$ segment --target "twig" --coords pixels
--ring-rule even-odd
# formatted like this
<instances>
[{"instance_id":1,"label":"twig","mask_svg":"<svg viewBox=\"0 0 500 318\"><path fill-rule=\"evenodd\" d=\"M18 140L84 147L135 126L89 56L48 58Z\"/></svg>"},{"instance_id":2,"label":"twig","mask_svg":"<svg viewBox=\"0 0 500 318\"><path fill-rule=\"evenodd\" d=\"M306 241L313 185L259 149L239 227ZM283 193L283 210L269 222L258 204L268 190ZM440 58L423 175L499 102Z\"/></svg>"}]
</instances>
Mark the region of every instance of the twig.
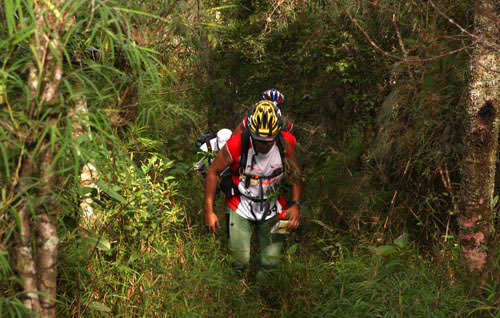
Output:
<instances>
[{"instance_id":1,"label":"twig","mask_svg":"<svg viewBox=\"0 0 500 318\"><path fill-rule=\"evenodd\" d=\"M393 14L392 21L395 28L400 46L402 50L403 54L405 58L406 60L408 56L408 53L405 47L396 21L396 16L397 15Z\"/></svg>"},{"instance_id":2,"label":"twig","mask_svg":"<svg viewBox=\"0 0 500 318\"><path fill-rule=\"evenodd\" d=\"M434 60L447 56L452 55L456 53L467 49L472 47L477 44L477 41L474 42L466 46L464 46L458 49L453 50L434 56L428 58L424 58L422 59L418 58L415 62L425 62Z\"/></svg>"},{"instance_id":3,"label":"twig","mask_svg":"<svg viewBox=\"0 0 500 318\"><path fill-rule=\"evenodd\" d=\"M408 52L406 49L399 30L396 20L396 16L397 15L393 14L392 21L395 28L400 46L403 53L404 58L406 63L404 64L407 64L408 58ZM410 68L408 68L408 73L413 83L414 79L413 73L412 73Z\"/></svg>"},{"instance_id":4,"label":"twig","mask_svg":"<svg viewBox=\"0 0 500 318\"><path fill-rule=\"evenodd\" d=\"M431 5L438 13L439 14L446 19L452 24L454 25L464 33L475 39L479 42L482 42L483 45L495 51L497 51L500 49L497 47L493 46L487 41L483 39L478 37L477 35L473 34L464 28L452 19L436 6L432 0L429 0L429 1Z\"/></svg>"},{"instance_id":5,"label":"twig","mask_svg":"<svg viewBox=\"0 0 500 318\"><path fill-rule=\"evenodd\" d=\"M480 42L484 43L484 40L479 39L468 31L465 33L477 40L472 43L454 50L443 53L427 58L421 58L417 56L409 56L407 55L403 58L393 55L386 51L376 44L374 40L370 37L367 31L362 28L357 19L353 18L349 11L345 11L349 17L349 18L364 35L369 42L371 46L378 50L385 56L401 62L410 63L421 63L430 61L442 58L447 56L452 55L461 51L466 50L476 45ZM398 38L404 54L408 53L407 52L402 41L401 36L398 29L395 23ZM487 68L485 66L481 65L483 68ZM491 49L496 49L490 46ZM393 22L395 17L393 15ZM495 72L499 71L493 70ZM443 14L443 16L447 16Z\"/></svg>"},{"instance_id":6,"label":"twig","mask_svg":"<svg viewBox=\"0 0 500 318\"><path fill-rule=\"evenodd\" d=\"M393 55L387 52L381 48L373 41L369 35L360 25L357 20L358 19L353 18L349 11L346 11L346 12L349 17L349 18L358 28L365 36L372 46L378 50L385 56L389 57L396 60L401 61L401 58Z\"/></svg>"},{"instance_id":7,"label":"twig","mask_svg":"<svg viewBox=\"0 0 500 318\"><path fill-rule=\"evenodd\" d=\"M121 97L117 106L118 110L120 108L127 96L129 92L130 88L131 87L127 87Z\"/></svg>"},{"instance_id":8,"label":"twig","mask_svg":"<svg viewBox=\"0 0 500 318\"><path fill-rule=\"evenodd\" d=\"M444 170L440 167L439 166L439 171L444 186L450 196L453 206L454 210L453 213L456 213L458 208L457 202L456 202L454 193L452 185L450 176L449 175L449 171L447 166L445 162L445 166Z\"/></svg>"},{"instance_id":9,"label":"twig","mask_svg":"<svg viewBox=\"0 0 500 318\"><path fill-rule=\"evenodd\" d=\"M265 34L267 32L269 23L272 21L271 18L272 16L279 7L285 0L278 0L277 4L274 8L272 12L267 16L266 20L266 24L264 30Z\"/></svg>"}]
</instances>

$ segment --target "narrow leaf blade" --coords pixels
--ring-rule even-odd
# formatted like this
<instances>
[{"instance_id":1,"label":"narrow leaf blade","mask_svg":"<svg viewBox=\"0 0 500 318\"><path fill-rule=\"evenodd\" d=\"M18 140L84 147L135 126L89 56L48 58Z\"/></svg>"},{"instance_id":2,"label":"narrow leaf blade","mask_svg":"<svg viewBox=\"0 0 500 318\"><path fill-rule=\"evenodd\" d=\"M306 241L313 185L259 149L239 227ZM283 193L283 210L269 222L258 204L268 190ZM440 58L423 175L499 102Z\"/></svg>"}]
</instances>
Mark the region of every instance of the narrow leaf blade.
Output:
<instances>
[{"instance_id":1,"label":"narrow leaf blade","mask_svg":"<svg viewBox=\"0 0 500 318\"><path fill-rule=\"evenodd\" d=\"M114 199L118 201L123 203L126 200L120 194L113 189L112 190L111 186L101 180L97 180L95 183L102 191L106 193Z\"/></svg>"}]
</instances>

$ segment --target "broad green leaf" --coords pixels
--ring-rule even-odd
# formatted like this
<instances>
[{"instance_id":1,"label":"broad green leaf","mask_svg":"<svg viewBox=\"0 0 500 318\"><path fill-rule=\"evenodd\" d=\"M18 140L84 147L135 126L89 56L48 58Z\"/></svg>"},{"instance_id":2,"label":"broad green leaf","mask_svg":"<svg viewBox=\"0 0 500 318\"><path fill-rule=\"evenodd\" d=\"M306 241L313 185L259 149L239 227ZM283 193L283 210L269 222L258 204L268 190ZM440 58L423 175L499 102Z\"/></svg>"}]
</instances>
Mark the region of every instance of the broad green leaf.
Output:
<instances>
[{"instance_id":1,"label":"broad green leaf","mask_svg":"<svg viewBox=\"0 0 500 318\"><path fill-rule=\"evenodd\" d=\"M104 251L108 251L111 249L111 245L108 239L102 236L100 238L95 236L90 236L92 237L86 237L82 239L83 243L88 245L92 247L95 247L100 250Z\"/></svg>"},{"instance_id":2,"label":"broad green leaf","mask_svg":"<svg viewBox=\"0 0 500 318\"><path fill-rule=\"evenodd\" d=\"M333 233L336 231L333 228L321 221L316 219L312 219L311 222L315 223L321 226L325 229Z\"/></svg>"},{"instance_id":3,"label":"broad green leaf","mask_svg":"<svg viewBox=\"0 0 500 318\"><path fill-rule=\"evenodd\" d=\"M405 248L407 245L409 241L409 236L407 233L403 233L403 234L394 240L394 244L400 248Z\"/></svg>"},{"instance_id":4,"label":"broad green leaf","mask_svg":"<svg viewBox=\"0 0 500 318\"><path fill-rule=\"evenodd\" d=\"M14 16L15 18L15 13L14 4L12 0L4 0L4 4L5 16L6 18L8 31L9 35L13 34L15 30L15 21Z\"/></svg>"},{"instance_id":5,"label":"broad green leaf","mask_svg":"<svg viewBox=\"0 0 500 318\"><path fill-rule=\"evenodd\" d=\"M93 196L97 195L97 189L93 187L82 187L78 189L78 194L83 197L84 196L89 193L92 193L92 197Z\"/></svg>"},{"instance_id":6,"label":"broad green leaf","mask_svg":"<svg viewBox=\"0 0 500 318\"><path fill-rule=\"evenodd\" d=\"M387 256L395 253L396 251L397 253L397 249L395 246L391 245L384 245L376 248L376 254L380 256Z\"/></svg>"},{"instance_id":7,"label":"broad green leaf","mask_svg":"<svg viewBox=\"0 0 500 318\"><path fill-rule=\"evenodd\" d=\"M109 195L113 198L120 202L124 202L125 200L123 197L110 186L106 183L101 180L97 180L95 183L101 190Z\"/></svg>"},{"instance_id":8,"label":"broad green leaf","mask_svg":"<svg viewBox=\"0 0 500 318\"><path fill-rule=\"evenodd\" d=\"M111 309L107 306L99 302L93 301L89 304L89 308L90 308L97 311L106 312L111 312Z\"/></svg>"},{"instance_id":9,"label":"broad green leaf","mask_svg":"<svg viewBox=\"0 0 500 318\"><path fill-rule=\"evenodd\" d=\"M298 244L296 243L294 244L289 248L288 247L287 254L289 255L293 255L296 251L298 247Z\"/></svg>"}]
</instances>

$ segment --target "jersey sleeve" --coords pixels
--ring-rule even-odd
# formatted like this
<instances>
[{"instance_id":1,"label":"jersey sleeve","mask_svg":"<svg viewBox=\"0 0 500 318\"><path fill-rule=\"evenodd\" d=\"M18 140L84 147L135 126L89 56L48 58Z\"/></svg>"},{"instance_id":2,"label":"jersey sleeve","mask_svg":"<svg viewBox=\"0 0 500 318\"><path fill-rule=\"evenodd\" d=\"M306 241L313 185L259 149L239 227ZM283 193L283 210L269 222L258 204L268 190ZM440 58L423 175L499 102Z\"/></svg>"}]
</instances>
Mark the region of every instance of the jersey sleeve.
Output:
<instances>
[{"instance_id":1,"label":"jersey sleeve","mask_svg":"<svg viewBox=\"0 0 500 318\"><path fill-rule=\"evenodd\" d=\"M289 158L295 151L296 143L296 139L294 135L288 132L284 131L282 131L283 138L285 141L286 146L288 151L287 152Z\"/></svg>"},{"instance_id":2,"label":"jersey sleeve","mask_svg":"<svg viewBox=\"0 0 500 318\"><path fill-rule=\"evenodd\" d=\"M240 133L233 136L226 142L226 146L233 163L231 166L231 170L235 170L234 167L238 167L239 165L240 158L241 152L241 133Z\"/></svg>"},{"instance_id":3,"label":"jersey sleeve","mask_svg":"<svg viewBox=\"0 0 500 318\"><path fill-rule=\"evenodd\" d=\"M244 129L248 129L247 122L248 124L248 115L245 115L243 119L242 124Z\"/></svg>"}]
</instances>

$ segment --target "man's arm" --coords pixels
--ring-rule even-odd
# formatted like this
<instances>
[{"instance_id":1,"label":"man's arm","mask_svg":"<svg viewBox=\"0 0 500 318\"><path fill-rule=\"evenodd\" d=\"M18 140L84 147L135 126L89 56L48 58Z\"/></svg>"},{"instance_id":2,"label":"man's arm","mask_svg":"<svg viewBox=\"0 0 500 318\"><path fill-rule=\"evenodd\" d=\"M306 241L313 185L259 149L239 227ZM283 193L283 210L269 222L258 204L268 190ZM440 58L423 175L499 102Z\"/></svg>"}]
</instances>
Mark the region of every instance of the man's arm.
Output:
<instances>
[{"instance_id":1,"label":"man's arm","mask_svg":"<svg viewBox=\"0 0 500 318\"><path fill-rule=\"evenodd\" d=\"M237 134L242 132L243 130L243 124L244 123L240 122L237 127L233 130L232 135L232 136L237 135Z\"/></svg>"},{"instance_id":2,"label":"man's arm","mask_svg":"<svg viewBox=\"0 0 500 318\"><path fill-rule=\"evenodd\" d=\"M208 226L211 233L216 233L218 228L220 228L220 224L216 215L213 210L213 204L218 183L218 179L221 172L232 163L232 159L228 151L227 146L224 146L217 154L215 159L209 167L205 183L204 215L205 226L206 224Z\"/></svg>"},{"instance_id":3,"label":"man's arm","mask_svg":"<svg viewBox=\"0 0 500 318\"><path fill-rule=\"evenodd\" d=\"M294 150L288 160L290 165L290 176L292 179L292 186L291 201L300 201L301 197L303 183L302 180L301 168L299 164ZM289 218L288 230L294 229L298 227L300 223L300 207L296 204L292 204L287 211Z\"/></svg>"}]
</instances>

